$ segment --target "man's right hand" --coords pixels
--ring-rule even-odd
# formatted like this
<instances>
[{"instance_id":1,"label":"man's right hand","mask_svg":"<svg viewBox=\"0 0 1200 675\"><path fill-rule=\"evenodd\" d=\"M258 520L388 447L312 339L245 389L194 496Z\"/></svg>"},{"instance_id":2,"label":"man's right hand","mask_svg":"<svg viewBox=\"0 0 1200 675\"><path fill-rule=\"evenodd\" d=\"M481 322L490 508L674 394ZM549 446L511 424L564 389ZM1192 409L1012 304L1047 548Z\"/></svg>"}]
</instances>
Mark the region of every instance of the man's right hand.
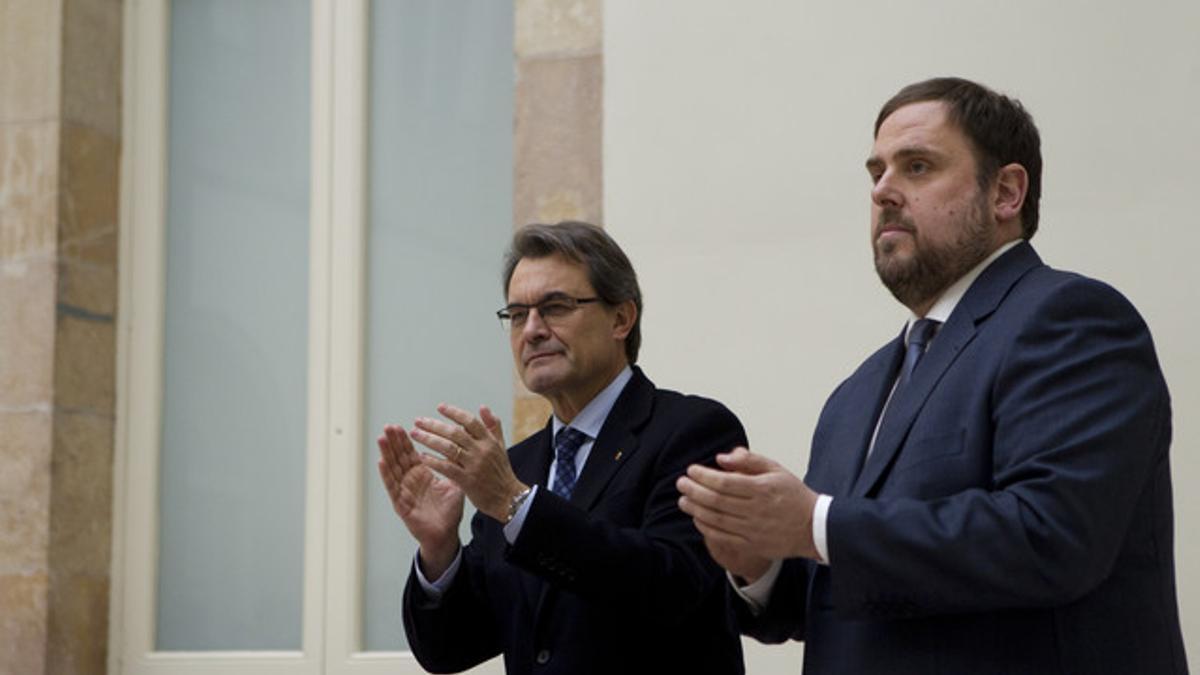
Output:
<instances>
[{"instance_id":1,"label":"man's right hand","mask_svg":"<svg viewBox=\"0 0 1200 675\"><path fill-rule=\"evenodd\" d=\"M819 559L813 536L813 514L818 495L793 474L777 462L740 447L716 457L719 468L692 464L676 483L681 495L679 502L680 509L690 515L715 559L736 575L751 579L764 573L767 561L795 557Z\"/></svg>"},{"instance_id":2,"label":"man's right hand","mask_svg":"<svg viewBox=\"0 0 1200 675\"><path fill-rule=\"evenodd\" d=\"M753 554L744 546L731 545L726 542L721 542L714 538L705 537L706 548L716 563L736 577L739 586L747 586L761 578L770 569L773 560Z\"/></svg>"},{"instance_id":3,"label":"man's right hand","mask_svg":"<svg viewBox=\"0 0 1200 675\"><path fill-rule=\"evenodd\" d=\"M419 558L422 572L427 579L434 581L440 578L453 561L459 549L458 528L463 515L464 505L463 492L453 482L439 477L423 463L403 427L388 424L377 441L382 455L377 466L394 509L419 544Z\"/></svg>"}]
</instances>

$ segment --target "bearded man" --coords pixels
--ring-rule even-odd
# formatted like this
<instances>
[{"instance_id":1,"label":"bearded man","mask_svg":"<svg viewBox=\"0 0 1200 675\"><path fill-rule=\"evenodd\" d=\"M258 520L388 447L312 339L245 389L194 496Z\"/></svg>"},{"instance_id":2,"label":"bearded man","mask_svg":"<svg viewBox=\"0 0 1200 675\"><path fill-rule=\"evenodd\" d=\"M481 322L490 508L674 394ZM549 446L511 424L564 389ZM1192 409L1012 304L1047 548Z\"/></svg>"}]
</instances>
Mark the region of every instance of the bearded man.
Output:
<instances>
[{"instance_id":1,"label":"bearded man","mask_svg":"<svg viewBox=\"0 0 1200 675\"><path fill-rule=\"evenodd\" d=\"M766 642L805 640L805 673L1185 673L1187 668L1177 610L1170 466L1171 413L1169 396L1148 328L1132 305L1111 286L1045 265L1028 242L1037 230L1042 165L1039 133L1020 103L970 81L941 77L906 87L884 105L877 118L873 150L865 163L872 182L871 239L877 274L912 315L899 335L870 357L832 393L819 419L804 480L743 447L718 457L719 469L693 465L679 482L681 509L692 516L713 556L730 574L742 631Z\"/></svg>"}]
</instances>

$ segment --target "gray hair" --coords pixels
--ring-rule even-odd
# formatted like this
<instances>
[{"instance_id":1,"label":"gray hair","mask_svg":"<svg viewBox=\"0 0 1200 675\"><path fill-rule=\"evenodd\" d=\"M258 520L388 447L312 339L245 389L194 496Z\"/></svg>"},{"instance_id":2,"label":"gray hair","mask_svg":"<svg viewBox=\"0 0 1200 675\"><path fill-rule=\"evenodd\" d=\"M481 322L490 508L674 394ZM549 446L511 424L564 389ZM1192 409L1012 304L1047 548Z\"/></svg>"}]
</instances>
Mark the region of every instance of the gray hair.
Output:
<instances>
[{"instance_id":1,"label":"gray hair","mask_svg":"<svg viewBox=\"0 0 1200 675\"><path fill-rule=\"evenodd\" d=\"M636 274L628 258L615 241L601 228L592 224L576 221L564 221L557 224L530 224L519 229L514 235L510 248L505 257L502 292L506 294L515 268L522 258L540 258L557 255L586 266L589 280L599 298L612 307L630 299L635 303L637 314L632 328L625 341L626 356L630 364L635 364L641 340L640 327L643 305L642 297Z\"/></svg>"}]
</instances>

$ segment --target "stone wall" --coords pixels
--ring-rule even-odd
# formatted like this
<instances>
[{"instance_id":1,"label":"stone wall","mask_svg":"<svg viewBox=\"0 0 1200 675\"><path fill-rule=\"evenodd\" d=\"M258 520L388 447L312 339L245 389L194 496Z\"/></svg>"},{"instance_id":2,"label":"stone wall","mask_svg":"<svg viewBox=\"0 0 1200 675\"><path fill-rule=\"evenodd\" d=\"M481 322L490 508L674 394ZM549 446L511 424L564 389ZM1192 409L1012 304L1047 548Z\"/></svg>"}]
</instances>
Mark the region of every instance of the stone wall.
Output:
<instances>
[{"instance_id":1,"label":"stone wall","mask_svg":"<svg viewBox=\"0 0 1200 675\"><path fill-rule=\"evenodd\" d=\"M517 78L515 97L514 163L514 225L518 227L533 222L551 223L569 219L602 224L602 167L603 29L602 0L515 0L515 43ZM527 391L516 377L513 443L544 427L551 408L546 400Z\"/></svg>"},{"instance_id":2,"label":"stone wall","mask_svg":"<svg viewBox=\"0 0 1200 675\"><path fill-rule=\"evenodd\" d=\"M117 0L0 0L0 468L0 675L103 673L106 656L111 542L118 188L121 3Z\"/></svg>"}]
</instances>

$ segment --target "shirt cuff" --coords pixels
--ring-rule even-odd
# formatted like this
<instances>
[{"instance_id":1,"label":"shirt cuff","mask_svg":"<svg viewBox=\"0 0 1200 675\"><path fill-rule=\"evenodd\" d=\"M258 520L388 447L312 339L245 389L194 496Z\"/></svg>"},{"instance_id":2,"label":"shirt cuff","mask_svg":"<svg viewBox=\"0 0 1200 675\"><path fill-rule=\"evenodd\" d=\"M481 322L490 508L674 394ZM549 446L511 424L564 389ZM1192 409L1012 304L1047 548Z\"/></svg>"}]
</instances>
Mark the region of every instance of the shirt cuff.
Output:
<instances>
[{"instance_id":1,"label":"shirt cuff","mask_svg":"<svg viewBox=\"0 0 1200 675\"><path fill-rule=\"evenodd\" d=\"M736 594L747 603L752 613L756 616L761 613L768 603L772 591L782 566L782 560L774 560L766 572L757 580L745 586L740 586L738 581L731 573L727 572L727 576Z\"/></svg>"},{"instance_id":2,"label":"shirt cuff","mask_svg":"<svg viewBox=\"0 0 1200 675\"><path fill-rule=\"evenodd\" d=\"M453 581L460 566L462 555L461 546L447 569L437 580L430 582L424 575L419 562L419 552L414 557L413 565L417 579L422 589L432 602L437 603Z\"/></svg>"},{"instance_id":3,"label":"shirt cuff","mask_svg":"<svg viewBox=\"0 0 1200 675\"><path fill-rule=\"evenodd\" d=\"M537 494L538 488L536 484L531 487L531 491L528 497L524 500L511 520L503 526L503 533L508 544L514 545L520 533L527 514Z\"/></svg>"},{"instance_id":4,"label":"shirt cuff","mask_svg":"<svg viewBox=\"0 0 1200 675\"><path fill-rule=\"evenodd\" d=\"M814 509L812 524L814 542L819 558L817 562L826 565L830 562L826 526L829 509L833 498L828 495L820 494L817 498Z\"/></svg>"}]
</instances>

